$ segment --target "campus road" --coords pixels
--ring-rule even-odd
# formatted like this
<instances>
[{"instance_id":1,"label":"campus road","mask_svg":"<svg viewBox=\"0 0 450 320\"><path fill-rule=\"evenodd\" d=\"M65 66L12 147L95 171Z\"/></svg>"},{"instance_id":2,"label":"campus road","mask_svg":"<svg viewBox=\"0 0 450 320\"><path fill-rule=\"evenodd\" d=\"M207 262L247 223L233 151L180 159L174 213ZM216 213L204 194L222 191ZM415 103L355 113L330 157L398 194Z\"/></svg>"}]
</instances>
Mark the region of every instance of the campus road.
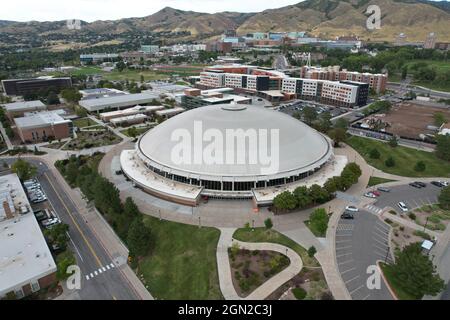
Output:
<instances>
[{"instance_id":1,"label":"campus road","mask_svg":"<svg viewBox=\"0 0 450 320\"><path fill-rule=\"evenodd\" d=\"M77 259L77 263L81 270L81 289L76 291L73 296L82 300L136 300L140 298L131 285L122 273L121 266L127 263L126 258L120 257L111 257L105 249L95 234L77 211L76 207L69 195L65 193L63 188L45 163L35 160L27 160L38 168L37 178L41 184L42 188L55 212L60 217L61 221L69 225L69 232L70 238L69 245L73 251ZM4 160L10 164L17 159L8 158Z\"/></svg>"}]
</instances>

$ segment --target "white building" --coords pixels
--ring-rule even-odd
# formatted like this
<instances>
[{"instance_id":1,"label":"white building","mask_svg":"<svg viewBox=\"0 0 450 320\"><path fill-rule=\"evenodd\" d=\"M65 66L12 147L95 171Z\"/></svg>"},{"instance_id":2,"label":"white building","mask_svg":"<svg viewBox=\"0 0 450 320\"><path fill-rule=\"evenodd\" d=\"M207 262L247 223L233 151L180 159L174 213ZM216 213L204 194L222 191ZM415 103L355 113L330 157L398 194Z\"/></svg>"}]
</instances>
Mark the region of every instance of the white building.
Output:
<instances>
[{"instance_id":1,"label":"white building","mask_svg":"<svg viewBox=\"0 0 450 320\"><path fill-rule=\"evenodd\" d=\"M49 249L20 182L16 174L8 174L10 175L0 176L0 200L2 204L0 212L0 299L10 293L14 293L17 298L21 298L34 292L38 291L42 288L47 287L55 281L56 264Z\"/></svg>"}]
</instances>

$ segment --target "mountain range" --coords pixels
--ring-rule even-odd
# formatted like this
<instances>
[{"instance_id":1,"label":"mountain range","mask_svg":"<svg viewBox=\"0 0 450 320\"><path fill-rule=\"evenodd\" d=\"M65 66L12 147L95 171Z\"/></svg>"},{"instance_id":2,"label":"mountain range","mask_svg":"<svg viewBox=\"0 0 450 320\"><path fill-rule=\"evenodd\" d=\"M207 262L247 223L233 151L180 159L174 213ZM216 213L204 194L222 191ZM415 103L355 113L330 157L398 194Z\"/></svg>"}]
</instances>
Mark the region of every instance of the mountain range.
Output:
<instances>
[{"instance_id":1,"label":"mountain range","mask_svg":"<svg viewBox=\"0 0 450 320\"><path fill-rule=\"evenodd\" d=\"M383 41L393 41L399 33L404 33L409 41L424 41L429 32L435 32L439 41L450 41L450 4L446 2L438 2L422 0L307 0L294 5L253 13L223 12L211 14L189 11L185 11L167 7L151 15L140 18L126 18L118 20L98 21L88 23L83 21L81 30L71 30L67 28L66 21L40 22L34 21L28 22L0 21L0 34L13 35L30 34L36 37L61 35L75 33L94 35L122 35L128 33L157 32L177 32L184 33L184 39L211 39L221 34L226 30L235 29L239 35L244 35L250 32L305 31L313 35L325 38L331 38L342 35L358 35L362 40ZM378 5L381 10L381 30L367 30L366 21L369 16L366 12L368 5ZM192 34L186 38L186 32Z\"/></svg>"}]
</instances>

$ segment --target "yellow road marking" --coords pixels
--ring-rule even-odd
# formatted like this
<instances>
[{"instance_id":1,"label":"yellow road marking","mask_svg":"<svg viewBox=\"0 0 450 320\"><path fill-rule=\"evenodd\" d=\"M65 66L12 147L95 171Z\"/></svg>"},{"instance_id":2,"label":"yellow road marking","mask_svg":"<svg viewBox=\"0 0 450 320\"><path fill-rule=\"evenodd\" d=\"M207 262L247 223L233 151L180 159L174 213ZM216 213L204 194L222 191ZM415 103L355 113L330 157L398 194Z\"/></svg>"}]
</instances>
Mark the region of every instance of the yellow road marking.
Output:
<instances>
[{"instance_id":1,"label":"yellow road marking","mask_svg":"<svg viewBox=\"0 0 450 320\"><path fill-rule=\"evenodd\" d=\"M93 255L97 262L99 267L103 266L102 265L101 262L99 258L95 252L78 224L75 220L73 216L68 208L65 203L60 196L55 187L47 174L48 173L44 173L51 186L55 192L55 193L65 208L71 219L74 224L81 235L86 244Z\"/></svg>"}]
</instances>

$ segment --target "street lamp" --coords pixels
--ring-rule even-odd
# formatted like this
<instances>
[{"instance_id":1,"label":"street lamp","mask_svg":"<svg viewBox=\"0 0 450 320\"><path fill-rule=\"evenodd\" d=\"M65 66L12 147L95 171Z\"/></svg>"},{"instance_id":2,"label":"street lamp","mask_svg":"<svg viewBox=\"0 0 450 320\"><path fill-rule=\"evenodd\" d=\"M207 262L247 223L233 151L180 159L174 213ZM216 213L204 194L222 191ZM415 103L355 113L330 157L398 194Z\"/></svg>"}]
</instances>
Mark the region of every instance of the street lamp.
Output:
<instances>
[{"instance_id":1,"label":"street lamp","mask_svg":"<svg viewBox=\"0 0 450 320\"><path fill-rule=\"evenodd\" d=\"M162 219L161 213L161 209L158 209L159 217L160 222Z\"/></svg>"},{"instance_id":2,"label":"street lamp","mask_svg":"<svg viewBox=\"0 0 450 320\"><path fill-rule=\"evenodd\" d=\"M254 231L254 219L252 219L252 231Z\"/></svg>"},{"instance_id":3,"label":"street lamp","mask_svg":"<svg viewBox=\"0 0 450 320\"><path fill-rule=\"evenodd\" d=\"M198 217L199 223L199 228L201 228L201 217L200 216Z\"/></svg>"}]
</instances>

